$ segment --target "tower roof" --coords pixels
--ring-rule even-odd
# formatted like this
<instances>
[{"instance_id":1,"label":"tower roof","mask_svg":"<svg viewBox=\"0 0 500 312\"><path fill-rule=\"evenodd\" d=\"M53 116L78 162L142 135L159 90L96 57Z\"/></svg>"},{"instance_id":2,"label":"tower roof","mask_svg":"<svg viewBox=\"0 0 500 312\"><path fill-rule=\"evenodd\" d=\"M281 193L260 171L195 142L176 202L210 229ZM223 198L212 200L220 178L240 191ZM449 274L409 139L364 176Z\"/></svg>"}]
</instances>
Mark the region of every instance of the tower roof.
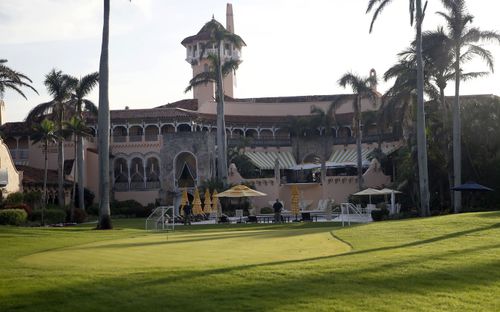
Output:
<instances>
[{"instance_id":1,"label":"tower roof","mask_svg":"<svg viewBox=\"0 0 500 312\"><path fill-rule=\"evenodd\" d=\"M189 44L197 41L201 41L210 40L211 36L211 29L217 28L221 27L219 28L225 29L223 25L219 22L213 18L212 20L206 23L205 24L196 35L190 36L182 40L181 44L185 46L187 44ZM217 27L213 27L213 24L217 25L215 26Z\"/></svg>"}]
</instances>

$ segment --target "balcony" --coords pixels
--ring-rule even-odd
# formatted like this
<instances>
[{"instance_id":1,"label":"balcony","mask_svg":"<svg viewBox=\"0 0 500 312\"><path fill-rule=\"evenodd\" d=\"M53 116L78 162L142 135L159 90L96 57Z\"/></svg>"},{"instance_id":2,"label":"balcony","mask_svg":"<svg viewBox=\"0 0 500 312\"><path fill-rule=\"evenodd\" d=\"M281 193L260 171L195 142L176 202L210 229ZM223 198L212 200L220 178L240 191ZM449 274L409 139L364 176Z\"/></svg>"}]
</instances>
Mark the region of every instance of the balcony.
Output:
<instances>
[{"instance_id":1,"label":"balcony","mask_svg":"<svg viewBox=\"0 0 500 312\"><path fill-rule=\"evenodd\" d=\"M258 139L251 139L248 145L252 147L259 146L259 147L284 146L291 146L291 139L289 138L262 138ZM232 147L237 146L241 144L241 138L229 138L228 141L228 146Z\"/></svg>"}]
</instances>

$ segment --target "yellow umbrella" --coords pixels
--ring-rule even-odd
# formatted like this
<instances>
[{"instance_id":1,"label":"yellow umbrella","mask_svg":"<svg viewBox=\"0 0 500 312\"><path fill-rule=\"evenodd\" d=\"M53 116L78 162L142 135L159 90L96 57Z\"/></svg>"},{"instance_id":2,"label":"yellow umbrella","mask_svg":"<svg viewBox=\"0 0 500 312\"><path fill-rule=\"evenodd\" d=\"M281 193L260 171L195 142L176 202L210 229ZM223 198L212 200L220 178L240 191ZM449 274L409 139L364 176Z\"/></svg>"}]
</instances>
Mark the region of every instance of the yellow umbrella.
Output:
<instances>
[{"instance_id":1,"label":"yellow umbrella","mask_svg":"<svg viewBox=\"0 0 500 312\"><path fill-rule=\"evenodd\" d=\"M291 210L293 214L298 215L300 211L299 203L300 201L300 197L298 187L295 185L293 185L291 191Z\"/></svg>"},{"instance_id":2,"label":"yellow umbrella","mask_svg":"<svg viewBox=\"0 0 500 312\"><path fill-rule=\"evenodd\" d=\"M188 204L188 197L187 190L188 189L184 188L183 193L182 191L180 206L180 211L181 215L184 215L184 206Z\"/></svg>"},{"instance_id":3,"label":"yellow umbrella","mask_svg":"<svg viewBox=\"0 0 500 312\"><path fill-rule=\"evenodd\" d=\"M203 211L206 213L210 213L212 210L210 195L210 192L208 188L207 188L205 192L204 199L204 204Z\"/></svg>"},{"instance_id":4,"label":"yellow umbrella","mask_svg":"<svg viewBox=\"0 0 500 312\"><path fill-rule=\"evenodd\" d=\"M193 202L193 215L199 215L203 214L202 205L199 192L197 188L195 188L195 190Z\"/></svg>"},{"instance_id":5,"label":"yellow umbrella","mask_svg":"<svg viewBox=\"0 0 500 312\"><path fill-rule=\"evenodd\" d=\"M237 185L223 192L216 195L214 196L217 197L250 197L267 196L267 194L254 190L244 185Z\"/></svg>"},{"instance_id":6,"label":"yellow umbrella","mask_svg":"<svg viewBox=\"0 0 500 312\"><path fill-rule=\"evenodd\" d=\"M214 190L213 194L212 195L212 211L216 212L217 213L217 217L221 217L222 214L220 210L219 209L220 204L217 195L217 190Z\"/></svg>"}]
</instances>

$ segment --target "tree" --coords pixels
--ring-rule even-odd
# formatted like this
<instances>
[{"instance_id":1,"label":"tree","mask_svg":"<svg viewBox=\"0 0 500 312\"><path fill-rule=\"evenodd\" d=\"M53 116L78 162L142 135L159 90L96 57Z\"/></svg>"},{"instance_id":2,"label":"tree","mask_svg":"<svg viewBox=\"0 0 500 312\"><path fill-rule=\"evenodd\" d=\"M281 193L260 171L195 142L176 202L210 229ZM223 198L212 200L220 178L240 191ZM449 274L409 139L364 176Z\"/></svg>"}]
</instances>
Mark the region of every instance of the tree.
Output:
<instances>
[{"instance_id":1,"label":"tree","mask_svg":"<svg viewBox=\"0 0 500 312\"><path fill-rule=\"evenodd\" d=\"M99 173L99 194L100 198L99 205L99 217L97 229L112 229L112 224L110 214L110 187L109 164L109 141L110 123L109 100L109 69L108 62L109 30L110 0L104 0L103 29L99 74L99 95L98 118L98 151Z\"/></svg>"},{"instance_id":2,"label":"tree","mask_svg":"<svg viewBox=\"0 0 500 312\"><path fill-rule=\"evenodd\" d=\"M2 99L7 89L11 89L15 91L27 100L26 96L21 89L21 88L25 87L30 89L38 94L37 90L32 86L31 87L32 80L25 75L10 68L4 64L8 61L4 59L0 59L0 99Z\"/></svg>"},{"instance_id":3,"label":"tree","mask_svg":"<svg viewBox=\"0 0 500 312\"><path fill-rule=\"evenodd\" d=\"M420 202L420 212L422 216L430 216L429 197L429 186L427 162L427 146L425 132L424 90L424 75L422 53L422 25L427 3L422 7L422 0L409 0L410 22L412 26L415 18L416 38L417 78L417 148L418 158L419 180ZM370 33L373 29L374 23L379 15L383 10L393 0L369 0L366 13L373 11L373 15L370 27ZM377 9L374 8L378 4Z\"/></svg>"},{"instance_id":4,"label":"tree","mask_svg":"<svg viewBox=\"0 0 500 312\"><path fill-rule=\"evenodd\" d=\"M83 189L83 179L80 179L80 173L84 171L79 169L82 164L83 157L79 161L78 156L78 149L82 147L82 145L77 143L83 140L84 137L88 137L92 135L91 129L87 127L84 121L80 117L76 116L72 116L68 121L64 122L64 136L73 136L74 144L74 153L77 159L75 162L75 175L73 181L72 196L70 208L70 220L73 221L74 219L74 212L75 204L77 177L78 179L79 189ZM79 191L79 203L81 203L84 198ZM80 204L79 207L81 210L83 206Z\"/></svg>"},{"instance_id":5,"label":"tree","mask_svg":"<svg viewBox=\"0 0 500 312\"><path fill-rule=\"evenodd\" d=\"M224 109L224 93L223 78L232 71L236 70L239 64L238 60L231 59L227 60L223 60L223 47L225 43L229 43L238 49L246 45L241 37L227 30L218 22L214 18L204 25L200 32L205 32L209 34L208 38L200 52L200 59L205 57L205 52L208 46L216 46L216 54L209 53L207 57L211 65L211 67L208 72L203 72L197 75L190 80L189 85L186 89L186 92L195 86L209 82L215 82L216 86L217 118L217 140L218 178L223 181L227 186L228 167L227 169L227 148Z\"/></svg>"},{"instance_id":6,"label":"tree","mask_svg":"<svg viewBox=\"0 0 500 312\"><path fill-rule=\"evenodd\" d=\"M63 148L64 139L62 135L63 127L63 122L65 119L65 113L68 108L68 101L71 95L71 91L75 88L77 81L71 77L62 73L62 71L54 69L46 75L44 83L49 93L53 98L51 101L44 103L38 105L30 111L26 119L29 123L38 121L48 117L55 121L55 125L58 133L58 163L57 167L58 173L58 199L59 205L63 210L65 205L64 186L64 146Z\"/></svg>"},{"instance_id":7,"label":"tree","mask_svg":"<svg viewBox=\"0 0 500 312\"><path fill-rule=\"evenodd\" d=\"M362 155L361 145L362 137L361 120L362 122L361 105L361 100L365 98L369 99L371 103L375 106L376 102L377 92L371 87L377 84L377 79L375 75L370 75L369 77L365 78L360 77L352 73L346 73L339 79L338 84L345 89L349 85L354 92L354 96L348 95L344 96L340 96L332 102L331 107L329 110L335 112L337 108L347 100L352 100L353 113L353 125L354 135L356 139L357 157L358 188L361 192L363 188L363 178Z\"/></svg>"},{"instance_id":8,"label":"tree","mask_svg":"<svg viewBox=\"0 0 500 312\"><path fill-rule=\"evenodd\" d=\"M55 123L45 118L40 124L36 124L33 128L33 134L30 136L34 143L42 142L43 146L44 158L44 178L43 182L42 205L42 210L41 219L42 225L44 225L44 214L46 206L47 200L47 184L48 150L48 143L54 143L58 141L58 137L56 133L56 128Z\"/></svg>"},{"instance_id":9,"label":"tree","mask_svg":"<svg viewBox=\"0 0 500 312\"><path fill-rule=\"evenodd\" d=\"M73 126L79 125L79 129L72 128L75 130L79 130L86 129L83 113L86 111L94 115L97 115L97 106L91 101L85 98L98 83L99 77L98 73L94 72L79 79L73 77L77 82L71 97L70 105L74 107L77 119L75 120L70 120ZM76 135L75 140L75 157L78 170L77 174L78 180L79 208L85 211L84 194L84 184L83 180L84 176L83 165L83 136L89 136L88 131L82 132L77 131L73 133ZM75 124L76 121L79 124Z\"/></svg>"},{"instance_id":10,"label":"tree","mask_svg":"<svg viewBox=\"0 0 500 312\"><path fill-rule=\"evenodd\" d=\"M493 71L493 57L489 51L477 44L481 42L495 41L500 43L500 34L494 31L483 31L478 28L470 27L474 17L467 12L465 0L442 0L442 4L448 12L436 12L445 19L448 32L448 36L451 41L451 49L454 59L455 89L455 93L452 110L453 120L453 161L454 181L455 185L460 185L462 176L461 169L462 164L461 157L461 129L460 106L460 87L461 63L470 59L475 56L478 56L486 62L491 71ZM454 192L454 212L457 213L461 210L461 192Z\"/></svg>"}]
</instances>

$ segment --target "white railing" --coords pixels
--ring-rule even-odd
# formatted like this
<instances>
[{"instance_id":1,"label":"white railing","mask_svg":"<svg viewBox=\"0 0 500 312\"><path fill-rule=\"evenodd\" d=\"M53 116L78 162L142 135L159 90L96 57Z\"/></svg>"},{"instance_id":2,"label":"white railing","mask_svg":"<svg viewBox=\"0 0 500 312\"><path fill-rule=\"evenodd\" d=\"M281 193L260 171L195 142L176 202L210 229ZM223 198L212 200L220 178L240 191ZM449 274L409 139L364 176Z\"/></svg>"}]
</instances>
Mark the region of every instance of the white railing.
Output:
<instances>
[{"instance_id":1,"label":"white railing","mask_svg":"<svg viewBox=\"0 0 500 312\"><path fill-rule=\"evenodd\" d=\"M359 206L357 206L351 203L340 203L340 213L339 217L343 227L347 223L350 227L351 221L355 222L364 223L372 221L371 214L368 210L364 210Z\"/></svg>"}]
</instances>

